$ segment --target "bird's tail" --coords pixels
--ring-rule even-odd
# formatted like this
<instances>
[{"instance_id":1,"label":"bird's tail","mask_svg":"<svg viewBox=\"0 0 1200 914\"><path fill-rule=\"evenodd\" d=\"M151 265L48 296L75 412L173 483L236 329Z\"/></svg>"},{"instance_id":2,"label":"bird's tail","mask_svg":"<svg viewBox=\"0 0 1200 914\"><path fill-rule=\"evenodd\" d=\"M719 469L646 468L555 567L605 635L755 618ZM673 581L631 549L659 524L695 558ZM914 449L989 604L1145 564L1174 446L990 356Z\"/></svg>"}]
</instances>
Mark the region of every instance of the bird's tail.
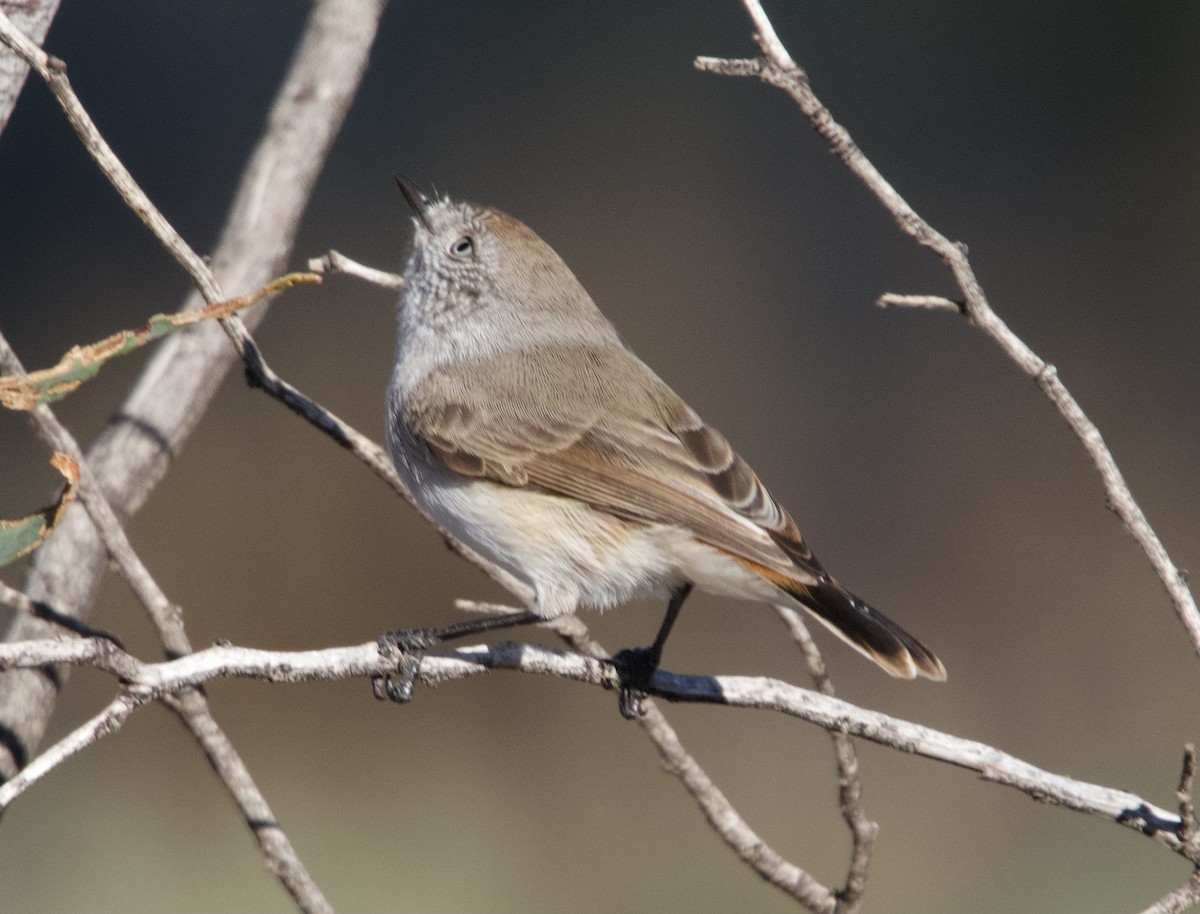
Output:
<instances>
[{"instance_id":1,"label":"bird's tail","mask_svg":"<svg viewBox=\"0 0 1200 914\"><path fill-rule=\"evenodd\" d=\"M946 669L933 653L897 624L830 579L815 584L779 583L780 587L833 632L893 676L910 679L920 676L936 681L945 681Z\"/></svg>"}]
</instances>

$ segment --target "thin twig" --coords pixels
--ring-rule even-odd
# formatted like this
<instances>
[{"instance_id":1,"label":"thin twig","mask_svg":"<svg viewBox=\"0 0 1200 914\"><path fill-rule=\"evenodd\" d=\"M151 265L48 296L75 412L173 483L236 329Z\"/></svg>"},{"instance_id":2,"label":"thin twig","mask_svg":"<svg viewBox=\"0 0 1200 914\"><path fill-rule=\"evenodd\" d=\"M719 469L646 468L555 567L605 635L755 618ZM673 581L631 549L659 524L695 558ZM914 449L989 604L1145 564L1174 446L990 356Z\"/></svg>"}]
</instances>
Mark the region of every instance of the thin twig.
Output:
<instances>
[{"instance_id":1,"label":"thin twig","mask_svg":"<svg viewBox=\"0 0 1200 914\"><path fill-rule=\"evenodd\" d=\"M87 151L133 211L185 268L210 303L221 299L220 290L203 260L193 251L142 190L105 140L72 88L66 74L66 63L45 52L16 28L6 14L0 11L0 40L18 54L47 84Z\"/></svg>"},{"instance_id":2,"label":"thin twig","mask_svg":"<svg viewBox=\"0 0 1200 914\"><path fill-rule=\"evenodd\" d=\"M345 274L384 288L395 290L403 289L404 282L403 276L374 268L355 261L335 250L331 250L323 256L310 258L307 263L307 268L314 273L325 275Z\"/></svg>"},{"instance_id":3,"label":"thin twig","mask_svg":"<svg viewBox=\"0 0 1200 914\"><path fill-rule=\"evenodd\" d=\"M331 914L332 908L304 866L286 834L277 827L265 831L258 823L275 820L263 795L253 781L245 765L213 719L206 698L192 687L169 703L204 748L217 773L232 772L238 779L223 781L254 834L269 865L302 910L314 914ZM185 631L180 610L167 597L135 551L115 513L101 491L75 439L45 403L36 405L30 413L40 436L54 450L64 452L77 462L80 475L79 496L117 569L146 608L170 657L190 653L192 649ZM0 367L9 374L24 375L24 368L4 337L0 333ZM132 709L108 722L100 735L117 728ZM224 760L215 760L208 748L216 745L228 754ZM80 741L74 752L91 743Z\"/></svg>"},{"instance_id":4,"label":"thin twig","mask_svg":"<svg viewBox=\"0 0 1200 914\"><path fill-rule=\"evenodd\" d=\"M130 715L150 699L149 693L136 694L124 689L106 708L40 754L12 778L0 785L0 811L4 810L18 797L58 766L107 735L119 729Z\"/></svg>"},{"instance_id":5,"label":"thin twig","mask_svg":"<svg viewBox=\"0 0 1200 914\"><path fill-rule=\"evenodd\" d=\"M366 0L352 10L333 2L316 3L304 39L272 115L279 118L272 123L267 139L293 131L284 110L303 105L313 108L335 106L320 126L324 136L309 142L311 153L285 167L301 172L315 159L320 160L346 107L347 93L357 86L382 8L382 0ZM147 198L97 130L65 78L65 66L26 39L0 11L0 38L21 56L45 79L90 154L126 201L192 277L208 303L222 298L215 276ZM263 829L260 824L274 818L237 754L212 719L202 694L191 692L170 701L201 744L254 832L271 867L302 910L320 912L332 910L279 828ZM123 529L97 484L85 487L84 502L102 530L106 546L155 617L166 647L172 652L189 650L179 617L132 552L122 552ZM325 57L334 46L351 52L341 56L343 80L327 79L318 71L327 64ZM275 164L260 169L261 145L246 175L259 180L277 171ZM248 333L240 318L233 316L222 322L236 343ZM318 93L298 90L316 82L326 82L325 91ZM40 427L50 428L44 406L35 417ZM283 230L294 231L295 219L283 220ZM306 190L312 180L304 180L297 185ZM47 712L52 703L42 700Z\"/></svg>"},{"instance_id":6,"label":"thin twig","mask_svg":"<svg viewBox=\"0 0 1200 914\"><path fill-rule=\"evenodd\" d=\"M679 780L697 803L709 823L730 848L763 879L780 889L817 914L828 914L836 910L837 895L805 870L784 858L759 836L684 746L667 719L652 702L645 702L638 722L659 753L667 770ZM577 616L565 616L551 621L549 625L575 650L593 658L605 658L610 655L590 634Z\"/></svg>"},{"instance_id":7,"label":"thin twig","mask_svg":"<svg viewBox=\"0 0 1200 914\"><path fill-rule=\"evenodd\" d=\"M919 309L948 311L959 314L966 314L965 304L938 295L906 295L891 293L886 293L878 298L876 303L881 309L890 306Z\"/></svg>"},{"instance_id":8,"label":"thin twig","mask_svg":"<svg viewBox=\"0 0 1200 914\"><path fill-rule=\"evenodd\" d=\"M1190 851L1193 857L1200 856L1200 850L1194 796L1194 788L1197 771L1197 751L1194 743L1185 744L1184 756L1179 785L1176 794L1179 805L1181 824L1179 832L1180 839Z\"/></svg>"},{"instance_id":9,"label":"thin twig","mask_svg":"<svg viewBox=\"0 0 1200 914\"><path fill-rule=\"evenodd\" d=\"M1178 836L1180 816L1127 791L1097 785L1048 772L989 745L923 726L771 678L743 676L694 676L658 670L648 684L647 693L675 702L706 703L773 711L901 751L968 769L995 783L1010 786L1042 802L1109 819L1151 837L1175 851L1186 851ZM268 651L220 644L171 661L145 664L103 639L27 641L0 645L0 668L30 668L53 664L89 665L107 671L128 683L148 689L157 697L219 678L248 678L277 682L335 680L395 673L395 660L374 643L301 652ZM619 686L619 678L610 663L589 655L562 652L527 644L507 643L473 646L423 658L418 678L432 686L501 669L556 677L607 688Z\"/></svg>"},{"instance_id":10,"label":"thin twig","mask_svg":"<svg viewBox=\"0 0 1200 914\"><path fill-rule=\"evenodd\" d=\"M95 628L72 615L57 610L41 601L35 600L27 594L0 581L0 604L6 605L25 615L57 626L65 631L85 637L102 638L120 644L117 638L111 634Z\"/></svg>"},{"instance_id":11,"label":"thin twig","mask_svg":"<svg viewBox=\"0 0 1200 914\"><path fill-rule=\"evenodd\" d=\"M1136 502L1100 432L1059 379L1055 368L1036 355L992 310L968 260L965 245L952 242L937 231L906 202L859 149L851 137L813 93L807 73L796 64L780 40L758 0L742 0L757 30L756 39L762 55L759 59L733 61L708 57L695 58L696 68L725 75L754 76L787 92L845 165L870 189L904 231L920 244L934 251L951 271L964 297L964 312L971 322L985 332L1027 376L1036 381L1084 446L1103 482L1109 504L1141 547L1157 573L1191 641L1195 653L1200 657L1200 612L1182 574L1173 562Z\"/></svg>"},{"instance_id":12,"label":"thin twig","mask_svg":"<svg viewBox=\"0 0 1200 914\"><path fill-rule=\"evenodd\" d=\"M851 914L859 909L869 870L873 847L880 827L866 815L862 802L862 789L857 754L852 740L840 730L829 730L833 745L838 774L839 796L839 809L851 833L852 841L851 857L844 886L837 894L837 914ZM775 609L800 647L817 690L823 695L834 697L835 693L831 678L818 647L798 612L784 605L776 605Z\"/></svg>"},{"instance_id":13,"label":"thin twig","mask_svg":"<svg viewBox=\"0 0 1200 914\"><path fill-rule=\"evenodd\" d=\"M1184 884L1143 910L1140 914L1178 914L1196 905L1200 900L1200 873L1193 873L1192 877Z\"/></svg>"}]
</instances>

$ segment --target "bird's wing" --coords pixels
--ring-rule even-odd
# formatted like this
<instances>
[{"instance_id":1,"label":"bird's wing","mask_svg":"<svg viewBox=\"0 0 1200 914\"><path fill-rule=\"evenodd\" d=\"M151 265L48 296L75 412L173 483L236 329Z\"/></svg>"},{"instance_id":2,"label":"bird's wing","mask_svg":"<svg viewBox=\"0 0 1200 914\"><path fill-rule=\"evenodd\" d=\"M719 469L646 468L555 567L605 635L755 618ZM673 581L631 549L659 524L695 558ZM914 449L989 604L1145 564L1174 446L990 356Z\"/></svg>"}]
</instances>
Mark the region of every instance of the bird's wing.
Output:
<instances>
[{"instance_id":1,"label":"bird's wing","mask_svg":"<svg viewBox=\"0 0 1200 914\"><path fill-rule=\"evenodd\" d=\"M720 433L705 423L629 351L616 347L562 346L499 356L438 371L417 388L406 403L404 418L410 432L441 462L458 473L513 486L529 486L582 501L599 510L646 523L672 524L691 531L697 539L786 577L813 584L827 577L790 517Z\"/></svg>"}]
</instances>

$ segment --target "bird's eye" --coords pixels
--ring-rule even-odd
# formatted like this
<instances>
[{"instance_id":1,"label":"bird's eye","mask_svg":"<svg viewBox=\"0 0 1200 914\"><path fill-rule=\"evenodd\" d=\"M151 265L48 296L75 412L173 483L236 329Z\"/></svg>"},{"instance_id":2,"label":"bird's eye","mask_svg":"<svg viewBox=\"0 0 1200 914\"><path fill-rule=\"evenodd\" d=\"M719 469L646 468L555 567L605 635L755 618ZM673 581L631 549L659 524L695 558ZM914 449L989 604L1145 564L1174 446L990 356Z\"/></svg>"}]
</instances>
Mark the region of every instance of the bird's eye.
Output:
<instances>
[{"instance_id":1,"label":"bird's eye","mask_svg":"<svg viewBox=\"0 0 1200 914\"><path fill-rule=\"evenodd\" d=\"M463 258L471 256L474 250L474 243L473 238L469 235L465 235L460 237L452 243L449 250L452 255L456 257Z\"/></svg>"}]
</instances>

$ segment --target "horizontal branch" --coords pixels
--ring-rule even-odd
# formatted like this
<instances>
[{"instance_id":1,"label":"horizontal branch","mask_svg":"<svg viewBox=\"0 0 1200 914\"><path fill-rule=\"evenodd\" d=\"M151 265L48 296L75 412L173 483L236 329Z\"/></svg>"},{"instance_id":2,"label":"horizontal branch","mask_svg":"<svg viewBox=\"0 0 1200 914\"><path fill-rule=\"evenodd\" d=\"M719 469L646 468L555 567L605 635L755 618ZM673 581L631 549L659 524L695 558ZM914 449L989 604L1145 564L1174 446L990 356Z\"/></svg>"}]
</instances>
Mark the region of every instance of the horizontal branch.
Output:
<instances>
[{"instance_id":1,"label":"horizontal branch","mask_svg":"<svg viewBox=\"0 0 1200 914\"><path fill-rule=\"evenodd\" d=\"M682 675L658 670L646 692L669 701L710 703L778 712L891 748L972 770L986 780L1016 788L1039 801L1106 818L1156 839L1177 852L1187 853L1179 835L1180 817L1133 794L1051 773L993 747L864 708L775 679L763 677ZM103 639L27 641L0 645L0 669L60 664L91 665L119 676L128 688L159 697L218 678L249 678L277 682L334 680L385 675L396 672L398 656L374 643L302 652L285 652L219 645L168 662L144 663ZM621 683L611 664L599 658L506 641L500 644L468 647L423 659L418 677L429 686L501 669L543 675L614 689Z\"/></svg>"},{"instance_id":2,"label":"horizontal branch","mask_svg":"<svg viewBox=\"0 0 1200 914\"><path fill-rule=\"evenodd\" d=\"M965 303L960 301L955 301L942 296L932 295L886 293L878 298L876 304L882 309L890 306L920 309L948 311L959 314L966 314Z\"/></svg>"},{"instance_id":3,"label":"horizontal branch","mask_svg":"<svg viewBox=\"0 0 1200 914\"><path fill-rule=\"evenodd\" d=\"M328 276L339 274L345 274L384 288L395 290L403 289L405 277L365 265L346 256L335 250L331 250L324 255L310 258L307 263L307 267L312 273Z\"/></svg>"}]
</instances>

